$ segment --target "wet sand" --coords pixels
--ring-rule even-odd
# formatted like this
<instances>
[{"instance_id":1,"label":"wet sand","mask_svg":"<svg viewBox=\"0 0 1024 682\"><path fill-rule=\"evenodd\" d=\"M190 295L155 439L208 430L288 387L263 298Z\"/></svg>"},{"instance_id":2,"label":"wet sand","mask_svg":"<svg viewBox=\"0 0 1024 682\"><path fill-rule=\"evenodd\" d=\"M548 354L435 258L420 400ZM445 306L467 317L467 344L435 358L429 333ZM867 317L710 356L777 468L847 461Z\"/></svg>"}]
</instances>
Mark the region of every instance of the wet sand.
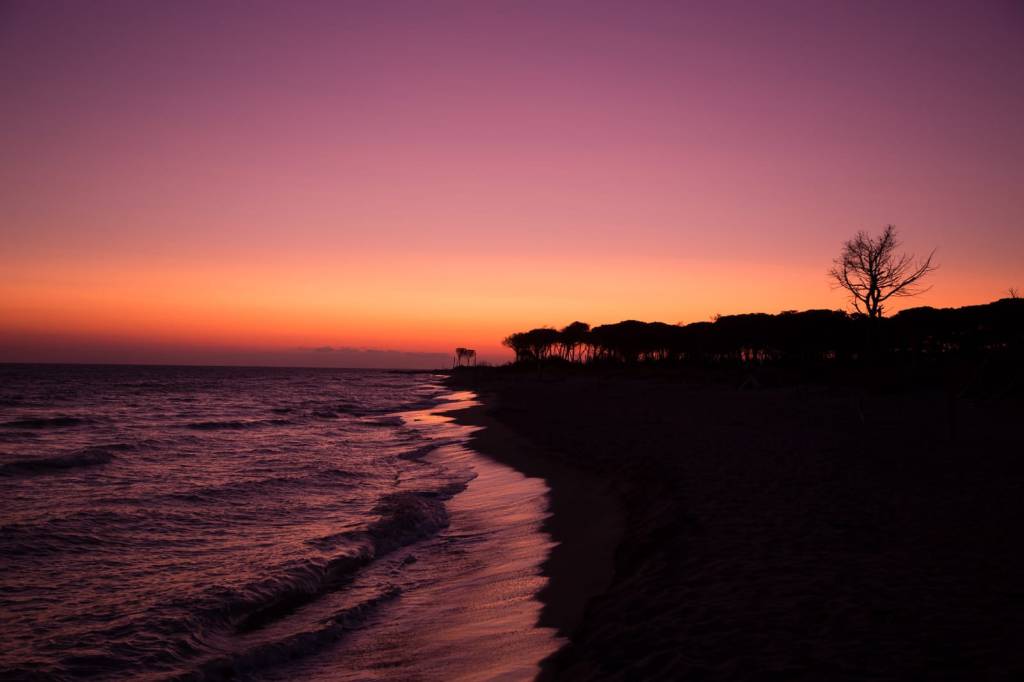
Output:
<instances>
[{"instance_id":1,"label":"wet sand","mask_svg":"<svg viewBox=\"0 0 1024 682\"><path fill-rule=\"evenodd\" d=\"M530 477L545 479L550 489L548 496L548 516L542 528L557 544L542 567L547 583L540 596L543 606L539 626L556 628L563 635L569 635L579 626L590 598L603 593L610 584L613 571L613 554L621 539L624 520L619 501L609 481L566 465L555 453L547 452L492 416L499 404L500 396L490 393L480 397L484 404L448 413L459 423L483 428L472 435L471 445L478 451Z\"/></svg>"},{"instance_id":2,"label":"wet sand","mask_svg":"<svg viewBox=\"0 0 1024 682\"><path fill-rule=\"evenodd\" d=\"M811 386L749 390L669 378L562 377L482 373L453 377L453 385L477 391L485 405L455 416L486 428L476 435L475 447L525 473L546 478L552 489L551 535L561 544L544 567L549 580L542 623L562 628L572 642L545 663L543 676L552 679L1019 679L1024 669L1024 548L1019 538L1024 511L1024 459L1020 457L1019 399L949 398L942 392L866 392L849 388Z\"/></svg>"}]
</instances>

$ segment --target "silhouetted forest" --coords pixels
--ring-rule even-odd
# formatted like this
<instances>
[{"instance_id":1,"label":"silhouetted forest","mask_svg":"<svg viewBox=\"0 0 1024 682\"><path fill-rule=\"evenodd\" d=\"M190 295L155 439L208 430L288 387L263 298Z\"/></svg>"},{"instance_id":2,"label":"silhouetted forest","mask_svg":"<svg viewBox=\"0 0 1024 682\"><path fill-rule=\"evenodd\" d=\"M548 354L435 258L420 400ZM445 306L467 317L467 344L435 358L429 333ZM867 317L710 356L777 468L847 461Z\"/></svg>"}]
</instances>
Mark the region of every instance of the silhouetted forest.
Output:
<instances>
[{"instance_id":1,"label":"silhouetted forest","mask_svg":"<svg viewBox=\"0 0 1024 682\"><path fill-rule=\"evenodd\" d=\"M954 308L915 307L886 318L873 318L863 314L829 310L787 311L776 315L760 313L720 316L711 321L679 325L631 320L593 327L577 321L561 329L541 328L509 335L502 343L516 353L516 364L626 364L649 363L711 365L764 365L857 364L862 362L923 364L958 359L1019 358L1024 345L1024 299L1006 298L988 304Z\"/></svg>"}]
</instances>

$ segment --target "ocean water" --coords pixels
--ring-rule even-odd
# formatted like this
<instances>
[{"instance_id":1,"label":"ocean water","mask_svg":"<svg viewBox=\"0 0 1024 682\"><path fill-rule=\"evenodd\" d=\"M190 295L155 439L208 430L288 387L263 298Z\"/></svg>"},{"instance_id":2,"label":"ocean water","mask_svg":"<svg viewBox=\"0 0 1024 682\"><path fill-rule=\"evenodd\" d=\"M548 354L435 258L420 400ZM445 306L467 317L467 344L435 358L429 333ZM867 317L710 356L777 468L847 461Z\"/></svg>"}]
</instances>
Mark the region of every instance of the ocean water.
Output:
<instances>
[{"instance_id":1,"label":"ocean water","mask_svg":"<svg viewBox=\"0 0 1024 682\"><path fill-rule=\"evenodd\" d=\"M562 642L551 629L537 627L540 566L552 544L542 529L547 486L481 456L466 446L471 428L454 424L444 411L471 404L473 395L450 393L435 375L349 370L61 366L0 366L0 679L195 679L352 680L529 679Z\"/></svg>"}]
</instances>

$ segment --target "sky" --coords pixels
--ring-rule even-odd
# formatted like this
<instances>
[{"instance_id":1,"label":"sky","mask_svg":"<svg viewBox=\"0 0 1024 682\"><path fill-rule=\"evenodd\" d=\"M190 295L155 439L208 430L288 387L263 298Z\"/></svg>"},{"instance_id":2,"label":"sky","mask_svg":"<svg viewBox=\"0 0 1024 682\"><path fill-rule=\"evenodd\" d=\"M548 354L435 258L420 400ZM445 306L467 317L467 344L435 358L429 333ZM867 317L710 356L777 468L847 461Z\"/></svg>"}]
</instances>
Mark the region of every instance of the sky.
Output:
<instances>
[{"instance_id":1,"label":"sky","mask_svg":"<svg viewBox=\"0 0 1024 682\"><path fill-rule=\"evenodd\" d=\"M854 232L896 224L908 252L937 255L931 291L900 305L956 306L993 301L1024 282L1024 5L1019 2L404 2L33 2L0 3L0 361L391 366L438 366L459 346L476 348L484 360L506 360L500 340L514 331L581 320L597 324L629 319L693 322L719 314L847 307L826 276L831 261Z\"/></svg>"}]
</instances>

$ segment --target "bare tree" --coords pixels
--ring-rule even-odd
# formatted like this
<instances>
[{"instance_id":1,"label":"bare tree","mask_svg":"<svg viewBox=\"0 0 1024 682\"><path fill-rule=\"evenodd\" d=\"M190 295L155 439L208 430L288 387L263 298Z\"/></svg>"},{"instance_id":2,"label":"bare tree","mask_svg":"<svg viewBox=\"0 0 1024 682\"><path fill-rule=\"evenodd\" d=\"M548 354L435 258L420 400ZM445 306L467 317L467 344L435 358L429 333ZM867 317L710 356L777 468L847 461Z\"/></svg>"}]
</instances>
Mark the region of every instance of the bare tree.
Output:
<instances>
[{"instance_id":1,"label":"bare tree","mask_svg":"<svg viewBox=\"0 0 1024 682\"><path fill-rule=\"evenodd\" d=\"M912 255L896 252L901 244L898 240L895 226L888 224L880 236L874 237L862 231L845 243L841 256L835 260L829 273L838 286L848 291L855 309L871 318L881 318L887 300L893 297L904 297L917 295L926 292L930 287L922 288L919 281L937 268L932 262L934 251L923 261L916 261Z\"/></svg>"}]
</instances>

